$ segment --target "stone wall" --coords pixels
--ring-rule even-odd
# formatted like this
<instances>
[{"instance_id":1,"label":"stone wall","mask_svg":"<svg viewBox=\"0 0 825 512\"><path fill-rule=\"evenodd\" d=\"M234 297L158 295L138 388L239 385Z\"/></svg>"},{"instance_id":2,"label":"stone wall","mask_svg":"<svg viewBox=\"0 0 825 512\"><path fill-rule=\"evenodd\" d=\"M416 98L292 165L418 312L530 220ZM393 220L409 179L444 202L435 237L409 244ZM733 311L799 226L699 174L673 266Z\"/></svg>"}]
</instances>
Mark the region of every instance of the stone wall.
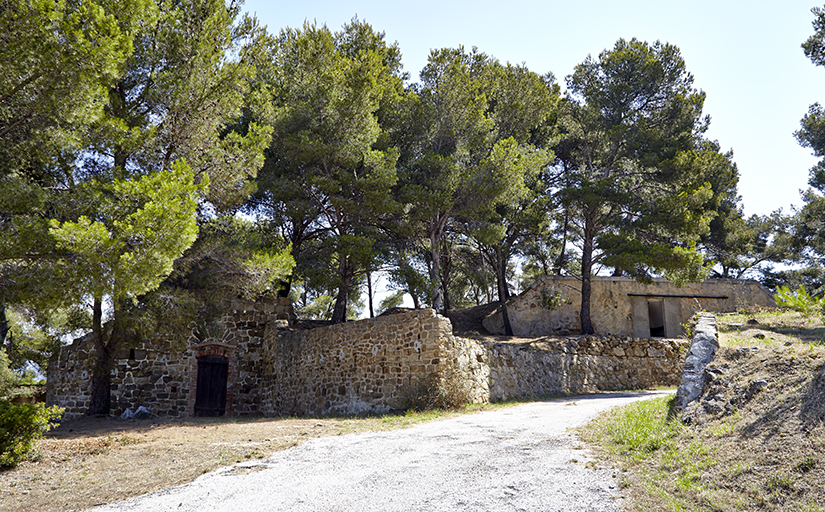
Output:
<instances>
[{"instance_id":1,"label":"stone wall","mask_svg":"<svg viewBox=\"0 0 825 512\"><path fill-rule=\"evenodd\" d=\"M563 339L540 339L524 343L496 343L457 338L458 349L453 364L466 379L474 402L498 401L547 394L573 394L603 391L628 390L677 385L681 376L683 355L688 345L687 340L671 339L641 339L611 336L588 336Z\"/></svg>"},{"instance_id":2,"label":"stone wall","mask_svg":"<svg viewBox=\"0 0 825 512\"><path fill-rule=\"evenodd\" d=\"M471 402L480 403L547 394L566 394L646 388L679 384L687 341L674 339L645 339L611 336L595 336L532 340L528 342L501 343L485 342L453 336L449 320L435 314L434 310L417 310L384 317L305 331L266 329L267 353L264 360L266 386L263 392L262 411L269 415L291 415L380 412L399 407L400 396L418 383L432 378L449 379L467 389Z\"/></svg>"},{"instance_id":3,"label":"stone wall","mask_svg":"<svg viewBox=\"0 0 825 512\"><path fill-rule=\"evenodd\" d=\"M701 283L689 283L679 288L664 279L655 279L648 285L630 278L592 277L591 318L596 333L639 337L650 337L650 312L647 305L651 301L658 301L663 309L665 337L675 338L684 335L681 325L687 322L697 311L730 312L753 307L771 307L775 305L771 294L756 281L711 279ZM543 276L521 294L507 301L508 314L514 335L532 337L580 332L579 314L581 301L580 282L577 278L564 276ZM490 332L504 334L501 311L497 311L484 320L484 326Z\"/></svg>"},{"instance_id":4,"label":"stone wall","mask_svg":"<svg viewBox=\"0 0 825 512\"><path fill-rule=\"evenodd\" d=\"M262 407L265 414L282 415L381 412L398 407L398 400L405 389L437 374L444 361L444 348L452 336L452 328L448 319L436 315L433 309L424 309L297 332L282 328L268 328L265 336L267 349L264 359L264 378L267 383L263 393Z\"/></svg>"},{"instance_id":5,"label":"stone wall","mask_svg":"<svg viewBox=\"0 0 825 512\"><path fill-rule=\"evenodd\" d=\"M112 415L142 406L158 416L183 417L194 415L197 396L198 357L217 356L227 360L226 414L233 416L249 414L292 415L379 412L399 408L401 397L419 384L435 378L465 387L472 402L480 403L545 394L565 394L642 388L678 384L687 341L613 336L545 338L510 343L481 341L453 336L451 322L430 309L402 311L388 316L307 330L291 328L282 304L229 302L221 324L223 331L206 340L148 340L122 349L112 373ZM91 366L90 339L84 338L63 349L49 367L47 402L65 407L68 418L84 415L89 404Z\"/></svg>"},{"instance_id":6,"label":"stone wall","mask_svg":"<svg viewBox=\"0 0 825 512\"><path fill-rule=\"evenodd\" d=\"M47 382L46 401L47 405L59 405L65 409L64 418L73 418L83 415L88 409L91 391L92 351L92 345L89 337L75 339L71 345L61 347L59 353L49 361L47 372Z\"/></svg>"},{"instance_id":7,"label":"stone wall","mask_svg":"<svg viewBox=\"0 0 825 512\"><path fill-rule=\"evenodd\" d=\"M189 390L188 379L190 369L186 354L181 348L185 345L162 339L154 341L145 340L137 346L122 350L112 374L111 393L112 414L120 415L125 409L130 408L134 411L142 405L156 415L173 417L186 416Z\"/></svg>"}]
</instances>

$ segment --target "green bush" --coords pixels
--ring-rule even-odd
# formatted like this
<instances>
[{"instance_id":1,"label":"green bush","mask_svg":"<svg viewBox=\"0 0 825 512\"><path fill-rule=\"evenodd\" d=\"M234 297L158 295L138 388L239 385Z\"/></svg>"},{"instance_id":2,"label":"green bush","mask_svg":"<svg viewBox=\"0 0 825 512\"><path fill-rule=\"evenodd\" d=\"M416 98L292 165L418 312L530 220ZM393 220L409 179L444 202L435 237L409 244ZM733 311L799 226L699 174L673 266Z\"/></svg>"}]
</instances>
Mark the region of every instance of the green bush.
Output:
<instances>
[{"instance_id":1,"label":"green bush","mask_svg":"<svg viewBox=\"0 0 825 512\"><path fill-rule=\"evenodd\" d=\"M810 295L801 285L795 291L791 291L787 286L779 286L774 297L777 305L782 308L800 312L807 316L816 313L825 314L825 298L819 299Z\"/></svg>"},{"instance_id":2,"label":"green bush","mask_svg":"<svg viewBox=\"0 0 825 512\"><path fill-rule=\"evenodd\" d=\"M48 407L41 403L29 404L14 404L6 400L0 400L0 467L13 467L26 458L33 447L35 441L54 426L63 413L63 409L56 406Z\"/></svg>"}]
</instances>

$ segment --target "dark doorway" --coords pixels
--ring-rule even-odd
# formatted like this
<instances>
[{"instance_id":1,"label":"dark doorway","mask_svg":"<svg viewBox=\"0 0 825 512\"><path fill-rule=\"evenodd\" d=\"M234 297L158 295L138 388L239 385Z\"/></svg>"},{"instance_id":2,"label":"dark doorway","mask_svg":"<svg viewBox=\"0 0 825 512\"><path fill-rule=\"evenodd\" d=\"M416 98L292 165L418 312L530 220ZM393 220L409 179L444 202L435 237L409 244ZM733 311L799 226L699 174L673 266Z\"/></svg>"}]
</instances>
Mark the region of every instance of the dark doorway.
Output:
<instances>
[{"instance_id":1,"label":"dark doorway","mask_svg":"<svg viewBox=\"0 0 825 512\"><path fill-rule=\"evenodd\" d=\"M203 356L198 359L196 398L194 415L198 417L208 417L221 416L225 413L228 366L228 359L217 356Z\"/></svg>"},{"instance_id":2,"label":"dark doorway","mask_svg":"<svg viewBox=\"0 0 825 512\"><path fill-rule=\"evenodd\" d=\"M650 337L665 337L665 328L664 305L662 300L648 300L648 306L650 333Z\"/></svg>"}]
</instances>

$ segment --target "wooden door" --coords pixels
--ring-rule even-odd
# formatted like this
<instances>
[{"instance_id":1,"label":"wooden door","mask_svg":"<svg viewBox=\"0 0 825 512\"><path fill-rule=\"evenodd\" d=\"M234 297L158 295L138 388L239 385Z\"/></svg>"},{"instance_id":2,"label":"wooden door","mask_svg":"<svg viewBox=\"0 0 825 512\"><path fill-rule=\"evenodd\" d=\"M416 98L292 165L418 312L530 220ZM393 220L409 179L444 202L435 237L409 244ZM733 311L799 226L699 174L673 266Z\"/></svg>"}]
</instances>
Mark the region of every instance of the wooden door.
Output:
<instances>
[{"instance_id":1,"label":"wooden door","mask_svg":"<svg viewBox=\"0 0 825 512\"><path fill-rule=\"evenodd\" d=\"M228 360L218 356L205 356L198 358L198 367L195 410L195 416L222 416L225 412L228 369Z\"/></svg>"}]
</instances>

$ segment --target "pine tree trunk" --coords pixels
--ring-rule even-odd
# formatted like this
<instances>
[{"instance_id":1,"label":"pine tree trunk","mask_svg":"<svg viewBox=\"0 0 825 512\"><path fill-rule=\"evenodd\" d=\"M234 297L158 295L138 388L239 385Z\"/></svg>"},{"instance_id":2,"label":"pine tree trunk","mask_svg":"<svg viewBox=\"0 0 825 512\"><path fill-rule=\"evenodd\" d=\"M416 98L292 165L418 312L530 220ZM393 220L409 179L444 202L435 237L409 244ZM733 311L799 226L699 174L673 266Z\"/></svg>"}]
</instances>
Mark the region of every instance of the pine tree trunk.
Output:
<instances>
[{"instance_id":1,"label":"pine tree trunk","mask_svg":"<svg viewBox=\"0 0 825 512\"><path fill-rule=\"evenodd\" d=\"M373 301L373 290L371 277L371 273L367 271L366 277L367 281L368 293L368 298L369 318L375 318L374 312Z\"/></svg>"},{"instance_id":2,"label":"pine tree trunk","mask_svg":"<svg viewBox=\"0 0 825 512\"><path fill-rule=\"evenodd\" d=\"M449 311L452 309L448 285L450 281L450 277L452 266L451 256L448 251L445 250L443 256L445 256L441 266L441 274L440 278L441 286L441 290L443 298L443 311Z\"/></svg>"},{"instance_id":3,"label":"pine tree trunk","mask_svg":"<svg viewBox=\"0 0 825 512\"><path fill-rule=\"evenodd\" d=\"M591 319L591 279L593 248L595 234L592 221L589 216L585 220L584 238L583 242L581 266L582 277L581 290L581 307L580 312L581 332L584 335L594 334L594 330Z\"/></svg>"},{"instance_id":4,"label":"pine tree trunk","mask_svg":"<svg viewBox=\"0 0 825 512\"><path fill-rule=\"evenodd\" d=\"M348 298L349 290L352 280L352 273L343 259L339 264L339 275L341 282L332 315L332 323L335 324L346 322L347 316Z\"/></svg>"},{"instance_id":5,"label":"pine tree trunk","mask_svg":"<svg viewBox=\"0 0 825 512\"><path fill-rule=\"evenodd\" d=\"M506 279L506 260L500 246L495 246L495 267L497 286L499 301L502 306L502 318L506 335L512 336L513 332L509 317L507 306L507 301L510 295Z\"/></svg>"},{"instance_id":6,"label":"pine tree trunk","mask_svg":"<svg viewBox=\"0 0 825 512\"><path fill-rule=\"evenodd\" d=\"M565 208L561 246L559 254L554 263L554 274L560 276L565 265L566 254L566 246L568 233L569 219L569 212L567 208Z\"/></svg>"},{"instance_id":7,"label":"pine tree trunk","mask_svg":"<svg viewBox=\"0 0 825 512\"><path fill-rule=\"evenodd\" d=\"M506 277L507 262L502 251L500 246L495 246L495 267L497 286L498 297L500 302L504 303L509 299L510 295Z\"/></svg>"},{"instance_id":8,"label":"pine tree trunk","mask_svg":"<svg viewBox=\"0 0 825 512\"><path fill-rule=\"evenodd\" d=\"M348 286L342 286L339 290L334 307L331 321L334 324L342 323L346 321L348 300Z\"/></svg>"},{"instance_id":9,"label":"pine tree trunk","mask_svg":"<svg viewBox=\"0 0 825 512\"><path fill-rule=\"evenodd\" d=\"M504 326L505 335L509 336L513 336L513 332L510 320L506 301L502 301L502 318Z\"/></svg>"},{"instance_id":10,"label":"pine tree trunk","mask_svg":"<svg viewBox=\"0 0 825 512\"><path fill-rule=\"evenodd\" d=\"M586 276L583 270L581 289L581 308L580 312L581 326L581 334L586 335L593 334L594 330L592 325L591 314L591 277L588 271Z\"/></svg>"},{"instance_id":11,"label":"pine tree trunk","mask_svg":"<svg viewBox=\"0 0 825 512\"><path fill-rule=\"evenodd\" d=\"M431 247L431 255L432 263L430 267L430 278L435 287L433 298L432 306L437 312L441 310L442 306L442 301L440 271L440 254L435 235L433 234L430 239Z\"/></svg>"},{"instance_id":12,"label":"pine tree trunk","mask_svg":"<svg viewBox=\"0 0 825 512\"><path fill-rule=\"evenodd\" d=\"M110 393L112 356L110 343L105 342L102 330L102 299L95 297L93 307L93 325L94 367L92 374L90 405L85 415L93 415L108 414L110 409Z\"/></svg>"},{"instance_id":13,"label":"pine tree trunk","mask_svg":"<svg viewBox=\"0 0 825 512\"><path fill-rule=\"evenodd\" d=\"M8 320L6 314L5 302L0 301L0 346L3 346L5 343L6 337L9 330Z\"/></svg>"}]
</instances>

